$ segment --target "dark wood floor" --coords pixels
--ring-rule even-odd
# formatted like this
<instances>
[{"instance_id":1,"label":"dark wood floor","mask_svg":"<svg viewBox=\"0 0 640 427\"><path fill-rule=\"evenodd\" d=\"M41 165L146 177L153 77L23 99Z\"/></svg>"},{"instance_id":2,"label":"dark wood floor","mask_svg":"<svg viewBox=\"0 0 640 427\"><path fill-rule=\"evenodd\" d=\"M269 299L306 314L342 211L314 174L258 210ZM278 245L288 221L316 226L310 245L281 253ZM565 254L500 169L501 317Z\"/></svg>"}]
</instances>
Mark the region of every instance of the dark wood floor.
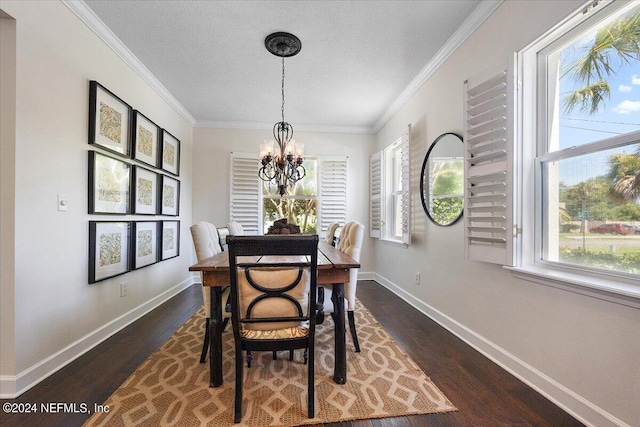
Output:
<instances>
[{"instance_id":1,"label":"dark wood floor","mask_svg":"<svg viewBox=\"0 0 640 427\"><path fill-rule=\"evenodd\" d=\"M581 426L583 425L543 397L377 283L368 281L358 286L358 297L390 334L445 394L460 411L450 413L328 424L324 426L338 427L471 426ZM105 401L110 395L150 354L167 340L173 332L189 318L202 303L200 288L196 284L123 330L16 399L0 402L41 403L56 402L81 404L86 403L90 408ZM0 412L0 426L61 426L81 426L88 416L82 413L32 414L17 415Z\"/></svg>"}]
</instances>

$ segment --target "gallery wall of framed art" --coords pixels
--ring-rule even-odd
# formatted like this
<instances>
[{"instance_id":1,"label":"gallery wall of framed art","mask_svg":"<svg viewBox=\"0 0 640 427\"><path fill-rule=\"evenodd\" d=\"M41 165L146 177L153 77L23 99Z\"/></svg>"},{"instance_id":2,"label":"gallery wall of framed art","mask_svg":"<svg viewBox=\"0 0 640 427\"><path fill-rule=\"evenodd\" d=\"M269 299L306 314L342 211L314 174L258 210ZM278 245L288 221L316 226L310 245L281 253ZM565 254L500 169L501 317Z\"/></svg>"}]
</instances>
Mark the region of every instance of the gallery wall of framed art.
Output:
<instances>
[{"instance_id":1,"label":"gallery wall of framed art","mask_svg":"<svg viewBox=\"0 0 640 427\"><path fill-rule=\"evenodd\" d=\"M180 220L131 220L128 215L178 217L180 210L180 140L98 82L91 80L89 84L89 101L88 142L92 147L88 152L88 214L93 215L106 215L117 217L112 220L89 220L89 272L88 282L91 284L179 256Z\"/></svg>"}]
</instances>

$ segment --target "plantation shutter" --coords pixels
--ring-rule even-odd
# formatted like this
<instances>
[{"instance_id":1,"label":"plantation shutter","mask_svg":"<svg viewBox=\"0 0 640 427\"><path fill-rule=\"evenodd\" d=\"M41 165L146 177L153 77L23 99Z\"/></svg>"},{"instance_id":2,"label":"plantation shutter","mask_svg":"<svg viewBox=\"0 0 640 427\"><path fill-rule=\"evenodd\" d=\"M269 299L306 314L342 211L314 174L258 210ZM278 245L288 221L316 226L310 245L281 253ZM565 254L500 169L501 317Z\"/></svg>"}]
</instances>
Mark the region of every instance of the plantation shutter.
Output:
<instances>
[{"instance_id":1,"label":"plantation shutter","mask_svg":"<svg viewBox=\"0 0 640 427\"><path fill-rule=\"evenodd\" d=\"M376 238L381 238L382 206L381 194L382 186L382 152L378 152L370 157L370 228L370 236Z\"/></svg>"},{"instance_id":2,"label":"plantation shutter","mask_svg":"<svg viewBox=\"0 0 640 427\"><path fill-rule=\"evenodd\" d=\"M401 149L401 163L402 171L401 170L402 185L402 243L409 245L411 240L410 219L411 206L410 205L411 200L410 193L410 143L411 125L409 124L402 136Z\"/></svg>"},{"instance_id":3,"label":"plantation shutter","mask_svg":"<svg viewBox=\"0 0 640 427\"><path fill-rule=\"evenodd\" d=\"M514 265L515 239L517 235L514 230L514 194L513 155L516 126L515 114L516 110L516 82L515 63L510 62L510 67L488 78L470 78L464 83L465 105L465 131L464 135L465 181L465 256L469 259L510 266Z\"/></svg>"},{"instance_id":4,"label":"plantation shutter","mask_svg":"<svg viewBox=\"0 0 640 427\"><path fill-rule=\"evenodd\" d=\"M347 188L347 165L348 157L344 156L328 157L329 156L320 158L320 203L319 210L320 222L320 227L319 231L326 232L328 225L333 222L337 222L342 225L346 224Z\"/></svg>"},{"instance_id":5,"label":"plantation shutter","mask_svg":"<svg viewBox=\"0 0 640 427\"><path fill-rule=\"evenodd\" d=\"M259 163L254 153L243 153L231 152L230 204L230 217L232 221L236 221L242 225L244 232L248 235L253 235L262 234L262 210L260 202L260 182L258 178L258 169Z\"/></svg>"}]
</instances>

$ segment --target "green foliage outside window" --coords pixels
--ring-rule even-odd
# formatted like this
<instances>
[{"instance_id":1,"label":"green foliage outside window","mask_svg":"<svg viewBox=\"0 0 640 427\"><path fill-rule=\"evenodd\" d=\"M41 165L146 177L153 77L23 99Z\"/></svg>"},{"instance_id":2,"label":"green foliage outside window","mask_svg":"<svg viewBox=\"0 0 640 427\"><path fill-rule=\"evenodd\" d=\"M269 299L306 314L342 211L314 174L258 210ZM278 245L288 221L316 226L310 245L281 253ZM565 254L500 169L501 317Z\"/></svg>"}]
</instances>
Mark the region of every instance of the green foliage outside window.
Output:
<instances>
[{"instance_id":1,"label":"green foliage outside window","mask_svg":"<svg viewBox=\"0 0 640 427\"><path fill-rule=\"evenodd\" d=\"M317 200L317 161L312 159L305 161L304 165L306 172L305 177L295 185L288 188L288 194L292 195L282 197L277 194L277 186L271 185L267 182L263 182L263 224L265 233L275 220L286 218L289 224L294 224L299 226L302 234L317 234L318 229L317 218L318 211Z\"/></svg>"}]
</instances>

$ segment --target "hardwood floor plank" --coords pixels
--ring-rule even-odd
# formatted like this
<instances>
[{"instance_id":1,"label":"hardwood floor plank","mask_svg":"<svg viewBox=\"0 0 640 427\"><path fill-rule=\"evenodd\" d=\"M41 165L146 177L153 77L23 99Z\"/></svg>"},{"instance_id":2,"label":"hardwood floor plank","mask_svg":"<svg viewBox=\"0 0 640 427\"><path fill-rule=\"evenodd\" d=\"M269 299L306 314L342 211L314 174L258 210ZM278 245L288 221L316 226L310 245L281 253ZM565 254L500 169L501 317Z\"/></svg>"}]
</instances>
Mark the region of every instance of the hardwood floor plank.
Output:
<instances>
[{"instance_id":1,"label":"hardwood floor plank","mask_svg":"<svg viewBox=\"0 0 640 427\"><path fill-rule=\"evenodd\" d=\"M358 286L358 297L402 348L435 383L459 410L455 412L327 424L324 427L443 427L466 426L582 426L579 422L539 394L389 291L375 282L367 281ZM4 400L0 402L45 403L49 402L101 404L121 385L136 368L171 336L202 304L200 285L194 285L94 348L16 399ZM39 414L1 414L0 426L23 427L81 426L89 415L73 413Z\"/></svg>"}]
</instances>

